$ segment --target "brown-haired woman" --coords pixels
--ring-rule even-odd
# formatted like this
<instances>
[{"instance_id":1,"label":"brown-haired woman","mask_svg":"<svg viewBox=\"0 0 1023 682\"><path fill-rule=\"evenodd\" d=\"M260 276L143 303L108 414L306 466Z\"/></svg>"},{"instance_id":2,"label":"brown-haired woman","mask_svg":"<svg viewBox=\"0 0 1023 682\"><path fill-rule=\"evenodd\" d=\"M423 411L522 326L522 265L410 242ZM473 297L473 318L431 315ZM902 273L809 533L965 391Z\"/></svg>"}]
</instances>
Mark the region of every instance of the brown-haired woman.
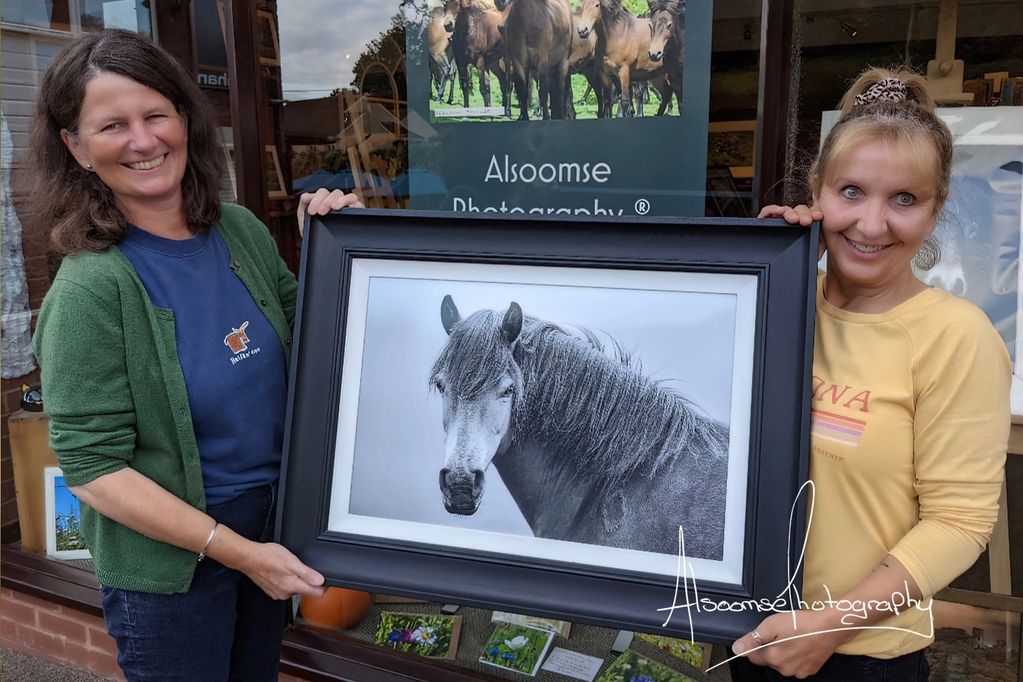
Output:
<instances>
[{"instance_id":1,"label":"brown-haired woman","mask_svg":"<svg viewBox=\"0 0 1023 682\"><path fill-rule=\"evenodd\" d=\"M215 121L200 91L173 57L144 38L128 31L108 30L83 36L59 54L42 79L32 137L39 177L35 193L37 228L52 229L53 246L66 256L41 309L35 340L51 427L51 442L69 485L82 502L82 528L103 589L105 618L119 649L119 663L129 680L275 680L289 596L322 593L324 578L271 539L282 443L286 372L297 286L264 225L247 210L218 201L223 154ZM322 191L299 202L311 214L357 204L354 197Z\"/></svg>"},{"instance_id":2,"label":"brown-haired woman","mask_svg":"<svg viewBox=\"0 0 1023 682\"><path fill-rule=\"evenodd\" d=\"M924 80L913 73L868 69L842 98L842 116L826 138L810 175L813 208L767 206L760 214L806 225L822 218L822 244L828 255L827 270L818 280L814 359L810 477L814 484L800 610L771 616L733 645L732 677L736 680L777 680L786 676L818 680L927 680L928 668L923 650L934 640L929 598L967 569L984 549L996 517L1008 438L1010 365L1005 345L983 312L971 304L920 282L911 268L933 266L937 255L932 234L949 191L953 136L936 114Z\"/></svg>"}]
</instances>

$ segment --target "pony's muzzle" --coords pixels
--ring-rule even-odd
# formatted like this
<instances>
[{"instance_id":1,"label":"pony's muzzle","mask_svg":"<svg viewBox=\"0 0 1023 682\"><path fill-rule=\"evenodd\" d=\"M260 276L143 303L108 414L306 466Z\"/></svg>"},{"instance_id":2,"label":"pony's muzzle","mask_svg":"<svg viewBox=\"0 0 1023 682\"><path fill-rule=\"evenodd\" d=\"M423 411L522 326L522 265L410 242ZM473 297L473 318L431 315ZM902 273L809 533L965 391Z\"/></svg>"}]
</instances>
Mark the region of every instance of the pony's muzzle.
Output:
<instances>
[{"instance_id":1,"label":"pony's muzzle","mask_svg":"<svg viewBox=\"0 0 1023 682\"><path fill-rule=\"evenodd\" d=\"M655 51L650 50L648 54L651 60L652 61L659 62L664 54L660 51Z\"/></svg>"},{"instance_id":2,"label":"pony's muzzle","mask_svg":"<svg viewBox=\"0 0 1023 682\"><path fill-rule=\"evenodd\" d=\"M450 513L462 515L473 515L477 510L481 500L485 480L483 471L478 469L471 472L452 472L449 468L444 468L439 472L440 486L444 501L445 509Z\"/></svg>"},{"instance_id":3,"label":"pony's muzzle","mask_svg":"<svg viewBox=\"0 0 1023 682\"><path fill-rule=\"evenodd\" d=\"M581 26L577 28L580 38L586 39L589 35L591 31L590 27Z\"/></svg>"}]
</instances>

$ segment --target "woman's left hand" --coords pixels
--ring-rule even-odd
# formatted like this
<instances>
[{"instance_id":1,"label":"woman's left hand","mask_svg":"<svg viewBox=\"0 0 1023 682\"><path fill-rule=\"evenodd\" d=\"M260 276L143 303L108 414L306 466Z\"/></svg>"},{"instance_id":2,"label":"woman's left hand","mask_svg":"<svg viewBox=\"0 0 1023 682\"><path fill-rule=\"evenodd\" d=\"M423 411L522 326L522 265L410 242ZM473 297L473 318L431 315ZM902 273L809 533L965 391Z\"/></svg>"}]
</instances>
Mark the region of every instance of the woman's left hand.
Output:
<instances>
[{"instance_id":1,"label":"woman's left hand","mask_svg":"<svg viewBox=\"0 0 1023 682\"><path fill-rule=\"evenodd\" d=\"M324 215L332 211L348 207L355 208L365 208L355 194L346 194L340 190L330 191L322 187L314 193L303 193L300 197L297 215L299 224L300 236L304 228L305 215Z\"/></svg>"},{"instance_id":2,"label":"woman's left hand","mask_svg":"<svg viewBox=\"0 0 1023 682\"><path fill-rule=\"evenodd\" d=\"M830 610L818 611L804 611L795 612L795 628L793 628L793 614L789 612L775 614L763 620L756 630L764 647L757 643L750 632L734 642L732 648L734 654L745 654L752 663L773 668L781 674L801 679L817 673L838 647L852 639L857 631L842 627L839 616Z\"/></svg>"}]
</instances>

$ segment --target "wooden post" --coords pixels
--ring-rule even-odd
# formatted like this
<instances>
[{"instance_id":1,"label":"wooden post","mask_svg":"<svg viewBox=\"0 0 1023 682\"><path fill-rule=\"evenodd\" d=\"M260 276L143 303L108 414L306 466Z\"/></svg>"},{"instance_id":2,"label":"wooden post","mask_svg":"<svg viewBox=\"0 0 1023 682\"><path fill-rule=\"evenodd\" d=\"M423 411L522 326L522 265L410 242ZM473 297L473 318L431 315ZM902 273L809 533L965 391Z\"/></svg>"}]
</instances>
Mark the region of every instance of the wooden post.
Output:
<instances>
[{"instance_id":1,"label":"wooden post","mask_svg":"<svg viewBox=\"0 0 1023 682\"><path fill-rule=\"evenodd\" d=\"M786 154L788 139L788 118L794 104L791 100L791 64L794 0L767 0L763 3L758 92L758 114L755 138L755 173L753 187L753 215L757 214L762 205L785 203L784 180L786 176Z\"/></svg>"},{"instance_id":2,"label":"wooden post","mask_svg":"<svg viewBox=\"0 0 1023 682\"><path fill-rule=\"evenodd\" d=\"M230 102L237 176L238 202L250 210L265 223L269 223L269 205L264 174L265 154L260 138L260 120L265 117L263 110L265 106L257 47L258 43L255 0L226 0L227 46L228 69L230 81Z\"/></svg>"}]
</instances>

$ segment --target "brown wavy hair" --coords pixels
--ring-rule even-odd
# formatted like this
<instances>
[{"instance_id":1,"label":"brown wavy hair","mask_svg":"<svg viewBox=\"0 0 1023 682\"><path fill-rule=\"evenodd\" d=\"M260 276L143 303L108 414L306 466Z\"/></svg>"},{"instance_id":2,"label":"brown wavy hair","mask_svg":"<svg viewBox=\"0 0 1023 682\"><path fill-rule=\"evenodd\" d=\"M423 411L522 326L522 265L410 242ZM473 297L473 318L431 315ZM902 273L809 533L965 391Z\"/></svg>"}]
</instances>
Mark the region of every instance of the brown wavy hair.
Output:
<instances>
[{"instance_id":1,"label":"brown wavy hair","mask_svg":"<svg viewBox=\"0 0 1023 682\"><path fill-rule=\"evenodd\" d=\"M953 136L945 124L936 114L934 101L928 91L925 79L913 71L902 68L896 69L870 68L863 72L845 93L840 105L842 116L827 135L809 172L810 188L816 198L823 184L831 178L835 168L850 151L864 141L879 140L890 142L908 158L917 159L920 173L934 182L936 215L942 208L949 194L953 154ZM864 104L856 104L856 97L887 78L902 81L907 96L901 101L891 101L883 98ZM940 246L932 234L926 239L915 260L916 266L925 269L935 266L940 258Z\"/></svg>"},{"instance_id":2,"label":"brown wavy hair","mask_svg":"<svg viewBox=\"0 0 1023 682\"><path fill-rule=\"evenodd\" d=\"M169 100L184 119L187 127L187 162L182 184L184 210L189 229L196 233L212 226L220 217L219 189L224 162L219 126L209 104L193 80L174 57L144 37L118 28L83 35L59 54L45 73L36 103L31 141L34 156L33 221L41 231L50 231L53 250L62 255L86 251L99 253L122 240L129 226L111 191L97 176L81 167L61 139L61 129L76 134L87 84L100 73L117 74L131 79L159 93Z\"/></svg>"}]
</instances>

